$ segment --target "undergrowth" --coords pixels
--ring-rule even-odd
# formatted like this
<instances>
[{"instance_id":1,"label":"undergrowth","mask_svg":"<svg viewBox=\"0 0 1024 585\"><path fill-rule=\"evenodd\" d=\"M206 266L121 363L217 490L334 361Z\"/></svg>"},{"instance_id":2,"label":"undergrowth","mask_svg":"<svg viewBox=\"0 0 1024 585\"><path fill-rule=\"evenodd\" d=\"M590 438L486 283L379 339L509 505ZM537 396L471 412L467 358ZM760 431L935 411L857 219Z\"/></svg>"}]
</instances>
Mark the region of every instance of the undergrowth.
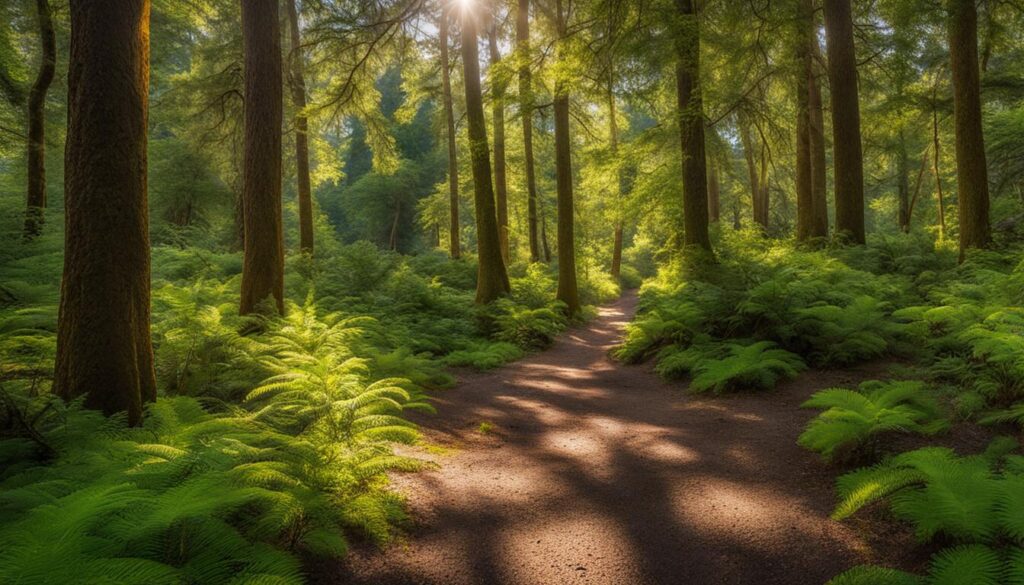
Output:
<instances>
[{"instance_id":1,"label":"undergrowth","mask_svg":"<svg viewBox=\"0 0 1024 585\"><path fill-rule=\"evenodd\" d=\"M407 258L362 242L344 246L325 241L317 258L288 257L285 317L270 319L237 316L241 255L207 248L159 246L153 249L153 337L159 399L148 406L143 426L129 429L122 417L107 418L51 395L61 261L59 232L0 252L0 530L0 582L25 584L302 583L302 558L344 556L352 539L385 544L406 524L402 500L388 488L388 473L422 470L428 463L399 453L395 446L418 444L420 433L407 416L412 411L433 412L429 395L453 384L446 365L491 369L549 345L570 322L554 300L556 273L544 265L512 265L513 295L483 310L473 307L476 267L473 258L455 261L435 252ZM582 283L587 302L604 302L619 292L608 280L596 275Z\"/></svg>"},{"instance_id":2,"label":"undergrowth","mask_svg":"<svg viewBox=\"0 0 1024 585\"><path fill-rule=\"evenodd\" d=\"M656 372L668 379L689 379L691 391L765 390L809 366L822 369L846 367L872 360L892 360L897 380L864 382L858 389L836 388L816 392L803 406L821 410L798 440L833 465L875 464L848 472L838 481L840 501L833 518L845 519L868 505L885 505L895 520L909 523L921 541L940 544L925 577L874 565L856 567L832 580L833 585L928 583L1024 583L1024 464L1015 439L1000 439L983 454L959 454L945 447L926 447L899 454L895 436L917 434L919 444L957 424L985 424L1012 431L1024 423L1024 263L1014 250L972 252L961 265L950 249L922 235L876 236L865 246L803 250L788 242L766 241L758 234L725 231L716 248L717 261L703 264L669 263L643 285L639 313L614 355L631 364L654 359Z\"/></svg>"}]
</instances>

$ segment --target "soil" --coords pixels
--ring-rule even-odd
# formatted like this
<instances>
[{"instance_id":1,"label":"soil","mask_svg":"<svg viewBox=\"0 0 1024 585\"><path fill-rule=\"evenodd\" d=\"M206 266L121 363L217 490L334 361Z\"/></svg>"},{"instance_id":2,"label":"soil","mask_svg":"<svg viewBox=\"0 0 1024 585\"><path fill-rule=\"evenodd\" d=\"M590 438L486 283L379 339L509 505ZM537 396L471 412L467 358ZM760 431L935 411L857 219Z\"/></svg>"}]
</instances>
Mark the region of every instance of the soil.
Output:
<instances>
[{"instance_id":1,"label":"soil","mask_svg":"<svg viewBox=\"0 0 1024 585\"><path fill-rule=\"evenodd\" d=\"M798 407L814 391L882 376L885 367L877 364L841 371L813 371L772 391L716 397L687 394L680 385L664 382L646 366L624 366L607 356L636 310L636 294L629 294L601 310L598 318L563 335L550 349L493 372L460 374L458 385L437 398L438 416L421 419L428 442L445 447L418 453L439 462L438 470L395 476L395 488L407 495L413 525L406 536L383 551L369 546L356 548L345 562L313 567L314 583L384 585L427 584L820 584L857 563L918 564L909 534L890 523L880 524L870 514L842 524L828 519L835 502L833 481L838 472L795 443L813 412Z\"/></svg>"}]
</instances>

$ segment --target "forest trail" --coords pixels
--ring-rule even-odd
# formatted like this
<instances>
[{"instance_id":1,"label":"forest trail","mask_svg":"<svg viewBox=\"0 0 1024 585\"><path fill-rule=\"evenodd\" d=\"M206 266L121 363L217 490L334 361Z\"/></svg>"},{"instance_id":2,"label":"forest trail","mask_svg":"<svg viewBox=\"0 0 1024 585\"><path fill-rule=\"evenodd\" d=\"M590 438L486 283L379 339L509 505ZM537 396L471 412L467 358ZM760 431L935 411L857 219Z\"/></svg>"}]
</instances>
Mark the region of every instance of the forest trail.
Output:
<instances>
[{"instance_id":1,"label":"forest trail","mask_svg":"<svg viewBox=\"0 0 1024 585\"><path fill-rule=\"evenodd\" d=\"M769 393L716 397L695 397L659 379L647 366L624 366L607 356L636 310L636 295L632 293L601 309L599 318L564 334L551 349L490 373L462 375L457 387L438 395L439 416L422 419L428 440L451 448L435 458L441 465L439 470L396 477L397 488L408 495L414 526L408 538L391 546L385 554L369 548L354 551L343 565L317 565L315 583L404 584L549 584L564 583L637 584L820 584L856 563L871 561L871 548L852 530L827 518L834 504L832 472L795 442L812 413L797 408L815 390L871 377L864 371L812 372ZM482 433L481 422L493 427Z\"/></svg>"}]
</instances>

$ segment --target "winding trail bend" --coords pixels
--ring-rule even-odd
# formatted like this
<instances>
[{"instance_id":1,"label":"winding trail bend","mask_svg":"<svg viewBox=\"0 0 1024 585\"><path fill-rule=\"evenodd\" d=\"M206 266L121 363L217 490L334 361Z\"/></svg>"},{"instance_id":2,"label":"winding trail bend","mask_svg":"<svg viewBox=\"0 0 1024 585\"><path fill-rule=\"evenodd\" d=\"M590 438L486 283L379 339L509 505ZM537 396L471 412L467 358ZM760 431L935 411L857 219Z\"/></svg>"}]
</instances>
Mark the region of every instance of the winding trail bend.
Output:
<instances>
[{"instance_id":1,"label":"winding trail bend","mask_svg":"<svg viewBox=\"0 0 1024 585\"><path fill-rule=\"evenodd\" d=\"M636 310L636 294L629 294L602 309L598 318L563 335L551 349L490 373L461 375L458 386L438 397L439 416L421 419L429 442L450 448L432 456L442 466L436 471L396 476L396 488L408 495L414 525L408 537L382 552L368 548L354 551L345 563L316 567L315 582L326 584L530 585L572 583L617 584L819 584L856 563L878 561L871 546L849 527L831 521L833 472L794 442L812 413L797 408L808 395L821 388L859 382L869 371L812 372L771 392L712 398L692 396L661 380L646 366L623 366L607 356Z\"/></svg>"}]
</instances>

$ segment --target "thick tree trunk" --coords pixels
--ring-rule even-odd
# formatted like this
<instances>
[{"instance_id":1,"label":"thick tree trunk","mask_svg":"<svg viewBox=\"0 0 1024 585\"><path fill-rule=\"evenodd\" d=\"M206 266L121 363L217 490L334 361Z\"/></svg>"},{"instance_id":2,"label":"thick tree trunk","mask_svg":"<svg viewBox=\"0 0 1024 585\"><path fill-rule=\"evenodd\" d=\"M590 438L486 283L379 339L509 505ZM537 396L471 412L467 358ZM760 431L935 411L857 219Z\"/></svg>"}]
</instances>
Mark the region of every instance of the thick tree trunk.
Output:
<instances>
[{"instance_id":1,"label":"thick tree trunk","mask_svg":"<svg viewBox=\"0 0 1024 585\"><path fill-rule=\"evenodd\" d=\"M447 132L449 197L450 212L449 231L450 237L449 248L450 256L457 259L461 256L459 206L459 180L457 155L456 130L450 77L449 42L449 26L450 14L448 8L442 7L439 32L443 101Z\"/></svg>"},{"instance_id":2,"label":"thick tree trunk","mask_svg":"<svg viewBox=\"0 0 1024 585\"><path fill-rule=\"evenodd\" d=\"M245 102L244 112L245 132L243 174L244 256L240 310L242 314L254 313L270 296L279 314L283 312L283 284L284 262L281 197L282 171L281 165L282 145L281 127L283 118L282 69L278 0L242 0L242 28L244 48Z\"/></svg>"},{"instance_id":3,"label":"thick tree trunk","mask_svg":"<svg viewBox=\"0 0 1024 585\"><path fill-rule=\"evenodd\" d=\"M556 298L565 304L567 314L571 316L578 314L581 308L578 290L575 253L573 172L572 167L571 150L569 88L566 80L560 78L556 83L553 103L555 134L555 155L557 198L557 211L558 281ZM557 31L559 35L560 43L564 43L567 36L567 15L563 13L561 0L556 0ZM560 44L558 51L561 58L564 49Z\"/></svg>"},{"instance_id":4,"label":"thick tree trunk","mask_svg":"<svg viewBox=\"0 0 1024 585\"><path fill-rule=\"evenodd\" d=\"M494 176L498 226L502 256L507 266L510 258L510 249L505 147L504 83L495 72L492 76L492 99L494 138ZM496 25L491 27L488 33L490 63L496 73L501 59L497 38Z\"/></svg>"},{"instance_id":5,"label":"thick tree trunk","mask_svg":"<svg viewBox=\"0 0 1024 585\"><path fill-rule=\"evenodd\" d=\"M491 171L490 159L480 78L476 16L467 10L463 16L461 26L462 39L461 46L466 96L466 105L474 188L474 196L477 231L478 272L476 298L477 304L487 304L510 292L510 284L501 250Z\"/></svg>"},{"instance_id":6,"label":"thick tree trunk","mask_svg":"<svg viewBox=\"0 0 1024 585\"><path fill-rule=\"evenodd\" d=\"M954 95L954 113L956 146L960 248L961 262L968 249L988 247L991 239L989 212L989 191L987 165L982 126L982 114L979 77L977 29L977 8L974 0L947 0L947 20Z\"/></svg>"},{"instance_id":7,"label":"thick tree trunk","mask_svg":"<svg viewBox=\"0 0 1024 585\"><path fill-rule=\"evenodd\" d=\"M857 67L854 43L851 0L824 0L824 9L832 108L836 215L836 231L855 244L865 244L864 191L863 165L858 92Z\"/></svg>"},{"instance_id":8,"label":"thick tree trunk","mask_svg":"<svg viewBox=\"0 0 1024 585\"><path fill-rule=\"evenodd\" d=\"M518 0L518 7L516 29L520 106L523 130L523 137L527 194L527 209L530 261L538 263L541 259L541 248L539 227L537 193L533 147L533 110L532 75L530 69L530 47L529 0Z\"/></svg>"},{"instance_id":9,"label":"thick tree trunk","mask_svg":"<svg viewBox=\"0 0 1024 585\"><path fill-rule=\"evenodd\" d=\"M307 99L303 68L302 49L296 0L287 0L287 6L289 17L291 42L290 63L290 84L293 102L296 109L295 132L297 194L299 210L300 250L305 253L312 254L314 245L313 222L308 137L308 121L305 111Z\"/></svg>"},{"instance_id":10,"label":"thick tree trunk","mask_svg":"<svg viewBox=\"0 0 1024 585\"><path fill-rule=\"evenodd\" d=\"M906 147L906 139L902 128L898 136L897 171L898 226L901 231L908 234L910 230L910 204L909 165L908 155Z\"/></svg>"},{"instance_id":11,"label":"thick tree trunk","mask_svg":"<svg viewBox=\"0 0 1024 585\"><path fill-rule=\"evenodd\" d=\"M813 167L811 145L810 89L812 84L812 56L810 50L811 39L814 35L813 18L813 6L810 0L799 0L796 22L796 116L796 167L795 180L797 207L796 237L798 242L805 242L815 237L815 218L813 184Z\"/></svg>"},{"instance_id":12,"label":"thick tree trunk","mask_svg":"<svg viewBox=\"0 0 1024 585\"><path fill-rule=\"evenodd\" d=\"M827 238L829 229L827 194L827 162L824 120L822 99L820 85L820 73L816 64L820 56L818 40L815 35L812 39L811 53L812 63L811 75L809 81L809 96L808 101L810 126L809 130L811 157L812 179L812 192L814 219L812 237L819 238Z\"/></svg>"},{"instance_id":13,"label":"thick tree trunk","mask_svg":"<svg viewBox=\"0 0 1024 585\"><path fill-rule=\"evenodd\" d=\"M149 0L120 0L116 2L70 1L71 30L68 87L68 122L65 158L65 252L58 325L54 391L65 400L85 395L85 405L108 414L125 411L132 426L141 423L144 402L155 400L156 390L150 331L150 254L147 193L147 130L149 74L149 27L150 5Z\"/></svg>"},{"instance_id":14,"label":"thick tree trunk","mask_svg":"<svg viewBox=\"0 0 1024 585\"><path fill-rule=\"evenodd\" d=\"M700 33L698 16L693 0L676 0L680 28L675 41L676 49L677 112L679 123L682 165L684 227L683 246L698 246L708 252L712 250L708 227L707 184L704 120L700 82Z\"/></svg>"},{"instance_id":15,"label":"thick tree trunk","mask_svg":"<svg viewBox=\"0 0 1024 585\"><path fill-rule=\"evenodd\" d=\"M796 140L796 172L795 181L797 200L797 212L796 233L797 241L806 242L814 237L814 208L812 178L813 171L810 156L810 139L808 130L809 122L806 110L800 111L798 105Z\"/></svg>"},{"instance_id":16,"label":"thick tree trunk","mask_svg":"<svg viewBox=\"0 0 1024 585\"><path fill-rule=\"evenodd\" d=\"M30 239L40 234L43 226L45 209L47 205L45 154L45 106L47 94L55 74L56 60L56 39L51 10L48 0L36 0L41 52L40 68L28 98L28 135L27 172L28 178L24 232L24 236Z\"/></svg>"}]
</instances>

